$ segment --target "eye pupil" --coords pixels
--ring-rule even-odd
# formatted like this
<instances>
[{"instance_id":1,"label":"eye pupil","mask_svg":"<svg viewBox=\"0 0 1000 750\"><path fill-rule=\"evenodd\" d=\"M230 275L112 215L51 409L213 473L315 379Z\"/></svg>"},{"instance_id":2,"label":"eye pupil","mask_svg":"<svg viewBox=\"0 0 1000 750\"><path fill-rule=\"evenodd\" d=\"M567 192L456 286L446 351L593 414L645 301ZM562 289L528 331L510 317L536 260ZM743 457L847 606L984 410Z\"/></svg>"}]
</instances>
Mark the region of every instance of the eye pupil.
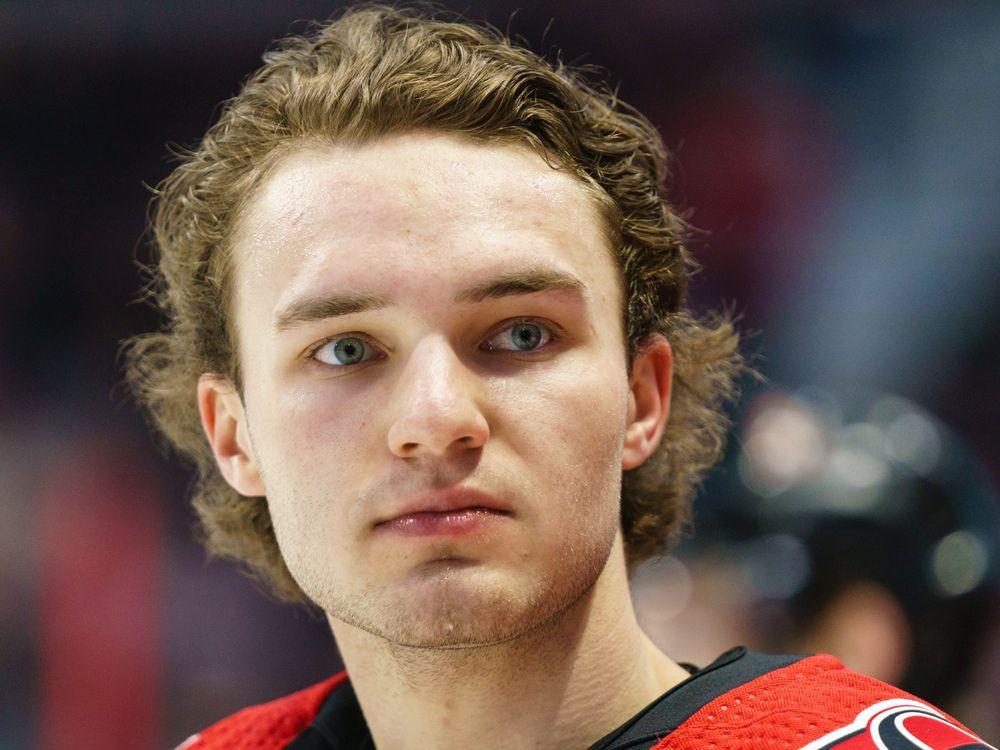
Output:
<instances>
[{"instance_id":1,"label":"eye pupil","mask_svg":"<svg viewBox=\"0 0 1000 750\"><path fill-rule=\"evenodd\" d=\"M360 339L352 337L346 337L337 341L334 347L334 353L337 359L343 364L354 364L360 361L364 353L364 344Z\"/></svg>"},{"instance_id":2,"label":"eye pupil","mask_svg":"<svg viewBox=\"0 0 1000 750\"><path fill-rule=\"evenodd\" d=\"M541 332L539 326L531 324L523 323L513 326L512 331L515 345L522 350L534 349L539 343L541 339Z\"/></svg>"}]
</instances>

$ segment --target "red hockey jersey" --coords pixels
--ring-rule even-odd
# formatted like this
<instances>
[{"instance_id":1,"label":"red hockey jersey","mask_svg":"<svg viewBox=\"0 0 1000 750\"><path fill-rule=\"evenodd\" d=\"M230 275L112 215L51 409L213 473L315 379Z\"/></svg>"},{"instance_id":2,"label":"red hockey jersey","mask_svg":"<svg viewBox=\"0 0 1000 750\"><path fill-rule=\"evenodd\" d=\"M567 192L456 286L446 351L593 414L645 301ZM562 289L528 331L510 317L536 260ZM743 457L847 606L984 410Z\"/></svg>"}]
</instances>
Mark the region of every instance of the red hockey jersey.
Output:
<instances>
[{"instance_id":1,"label":"red hockey jersey","mask_svg":"<svg viewBox=\"0 0 1000 750\"><path fill-rule=\"evenodd\" d=\"M996 750L950 717L930 705L884 683L848 670L834 656L770 656L737 647L692 675L587 749L592 750ZM258 750L280 748L295 750L374 750L374 743L345 671L319 684L281 699L243 710L190 738L177 750Z\"/></svg>"}]
</instances>

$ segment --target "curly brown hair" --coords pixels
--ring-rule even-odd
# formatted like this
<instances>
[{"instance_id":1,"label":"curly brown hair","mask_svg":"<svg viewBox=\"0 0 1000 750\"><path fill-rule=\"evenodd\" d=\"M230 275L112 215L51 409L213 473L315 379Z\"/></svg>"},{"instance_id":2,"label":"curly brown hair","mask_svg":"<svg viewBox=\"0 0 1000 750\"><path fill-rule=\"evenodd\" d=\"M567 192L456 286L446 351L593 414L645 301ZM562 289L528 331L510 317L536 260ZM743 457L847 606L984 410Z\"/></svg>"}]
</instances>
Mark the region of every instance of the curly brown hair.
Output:
<instances>
[{"instance_id":1,"label":"curly brown hair","mask_svg":"<svg viewBox=\"0 0 1000 750\"><path fill-rule=\"evenodd\" d=\"M659 332L671 342L674 358L672 406L660 448L641 466L622 474L621 517L630 575L637 564L664 550L688 521L694 489L718 458L729 423L723 410L744 367L732 318L719 312L699 320L685 307L687 286L694 265L686 248L686 223L664 198L668 155L656 127L583 69L550 62L487 25L444 16L434 9L366 4L349 8L338 18L281 41L264 55L264 64L224 106L217 121L156 190L151 221L157 256L146 292L167 320L162 331L136 336L125 343L127 383L168 443L197 466L198 478L193 499L206 547L213 553L240 562L282 599L307 601L280 556L265 497L242 497L223 480L202 429L195 396L198 377L207 371L226 375L243 394L231 313L233 229L255 191L283 155L307 142L360 142L421 127L488 140L526 144L552 165L570 170L599 201L624 290L623 331L627 345L626 372L648 336Z\"/></svg>"}]
</instances>

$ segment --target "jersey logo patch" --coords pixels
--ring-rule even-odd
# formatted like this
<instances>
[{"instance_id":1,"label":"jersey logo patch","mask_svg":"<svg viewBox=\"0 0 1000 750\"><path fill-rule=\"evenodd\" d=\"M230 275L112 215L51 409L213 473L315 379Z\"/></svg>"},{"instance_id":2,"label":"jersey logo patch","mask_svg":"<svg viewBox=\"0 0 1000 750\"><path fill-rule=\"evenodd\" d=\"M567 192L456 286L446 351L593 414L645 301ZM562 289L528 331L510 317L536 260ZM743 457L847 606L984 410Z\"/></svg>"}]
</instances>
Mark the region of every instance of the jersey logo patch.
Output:
<instances>
[{"instance_id":1,"label":"jersey logo patch","mask_svg":"<svg viewBox=\"0 0 1000 750\"><path fill-rule=\"evenodd\" d=\"M800 750L997 750L991 746L947 720L943 715L927 705L906 699L893 699L880 702L863 710L850 725L840 728L805 746Z\"/></svg>"}]
</instances>

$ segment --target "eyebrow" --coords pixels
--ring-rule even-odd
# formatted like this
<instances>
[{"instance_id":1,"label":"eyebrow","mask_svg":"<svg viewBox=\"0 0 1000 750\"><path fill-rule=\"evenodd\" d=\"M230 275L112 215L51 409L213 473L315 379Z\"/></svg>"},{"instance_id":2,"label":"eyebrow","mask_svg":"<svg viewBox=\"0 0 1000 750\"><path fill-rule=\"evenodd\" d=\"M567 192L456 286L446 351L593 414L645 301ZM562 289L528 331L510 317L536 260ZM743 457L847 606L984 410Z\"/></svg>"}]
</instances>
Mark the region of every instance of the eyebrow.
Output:
<instances>
[{"instance_id":1,"label":"eyebrow","mask_svg":"<svg viewBox=\"0 0 1000 750\"><path fill-rule=\"evenodd\" d=\"M567 291L586 298L587 294L585 284L575 275L549 268L540 267L503 273L460 291L452 300L458 304L475 304L491 299L549 291ZM347 292L321 296L307 296L292 302L276 315L274 324L277 331L283 331L300 324L319 321L345 315L381 309L393 305L388 297L367 293Z\"/></svg>"}]
</instances>

